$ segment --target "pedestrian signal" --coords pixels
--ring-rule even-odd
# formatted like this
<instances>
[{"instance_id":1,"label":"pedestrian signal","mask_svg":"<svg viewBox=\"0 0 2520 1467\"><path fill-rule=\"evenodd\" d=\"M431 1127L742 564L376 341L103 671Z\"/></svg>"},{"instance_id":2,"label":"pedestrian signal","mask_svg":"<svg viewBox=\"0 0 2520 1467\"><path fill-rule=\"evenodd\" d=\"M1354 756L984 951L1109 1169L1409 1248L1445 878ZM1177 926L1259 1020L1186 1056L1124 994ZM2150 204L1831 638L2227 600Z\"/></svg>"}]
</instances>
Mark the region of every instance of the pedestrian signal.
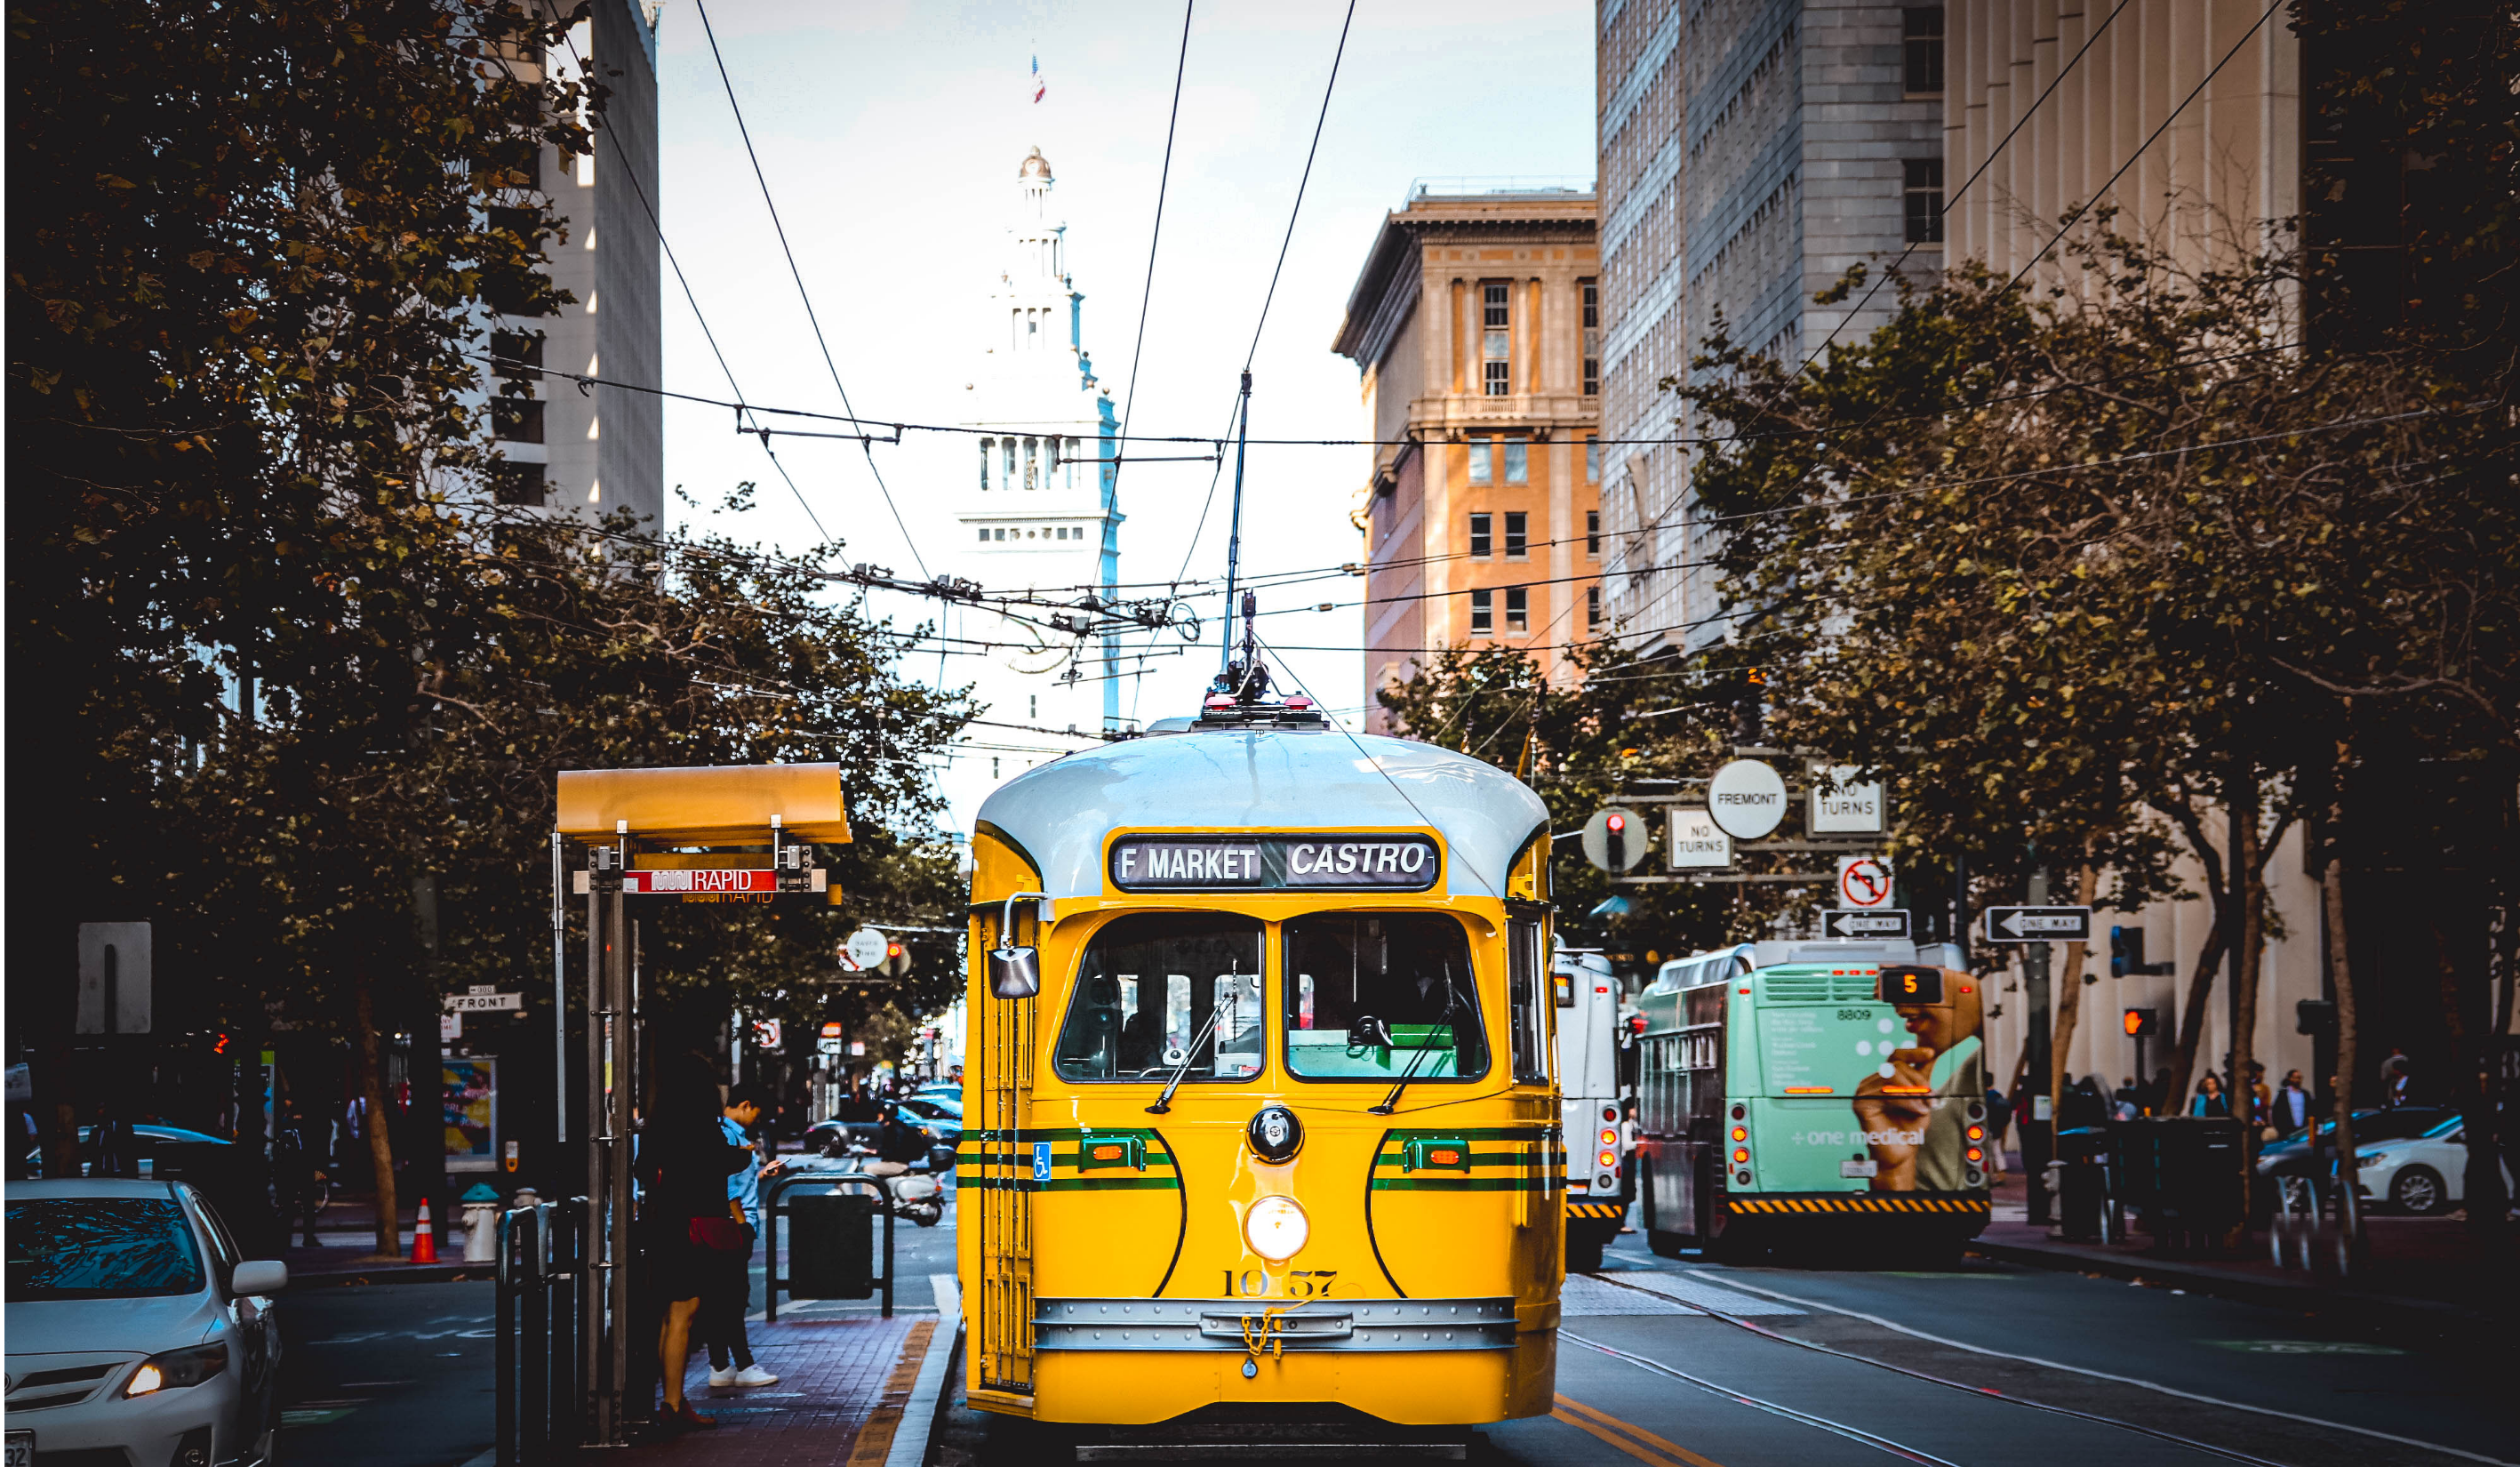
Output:
<instances>
[{"instance_id":1,"label":"pedestrian signal","mask_svg":"<svg viewBox=\"0 0 2520 1467\"><path fill-rule=\"evenodd\" d=\"M2158 1011L2151 1008L2129 1008L2124 1011L2122 1023L2125 1034L2136 1037L2146 1037L2154 1035L2157 1031Z\"/></svg>"}]
</instances>

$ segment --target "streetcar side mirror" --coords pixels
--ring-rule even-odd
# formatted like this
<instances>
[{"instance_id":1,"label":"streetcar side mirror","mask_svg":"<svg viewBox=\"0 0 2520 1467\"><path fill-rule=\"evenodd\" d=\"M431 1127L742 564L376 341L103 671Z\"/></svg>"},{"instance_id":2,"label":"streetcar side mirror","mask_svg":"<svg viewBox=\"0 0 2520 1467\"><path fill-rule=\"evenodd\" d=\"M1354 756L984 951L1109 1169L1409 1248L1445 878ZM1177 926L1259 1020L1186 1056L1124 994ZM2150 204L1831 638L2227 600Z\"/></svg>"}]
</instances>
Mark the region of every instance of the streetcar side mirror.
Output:
<instances>
[{"instance_id":1,"label":"streetcar side mirror","mask_svg":"<svg viewBox=\"0 0 2520 1467\"><path fill-rule=\"evenodd\" d=\"M992 949L988 955L992 993L999 999L1016 1000L1034 996L1039 991L1039 968L1038 951L1036 947L1008 945Z\"/></svg>"},{"instance_id":2,"label":"streetcar side mirror","mask_svg":"<svg viewBox=\"0 0 2520 1467\"><path fill-rule=\"evenodd\" d=\"M1044 892L1018 892L1006 898L1001 920L1001 944L988 953L992 994L999 999L1015 1000L1033 997L1039 990L1039 958L1037 946L1014 944L1016 902L1031 899L1040 900L1035 927L1047 924L1051 905Z\"/></svg>"}]
</instances>

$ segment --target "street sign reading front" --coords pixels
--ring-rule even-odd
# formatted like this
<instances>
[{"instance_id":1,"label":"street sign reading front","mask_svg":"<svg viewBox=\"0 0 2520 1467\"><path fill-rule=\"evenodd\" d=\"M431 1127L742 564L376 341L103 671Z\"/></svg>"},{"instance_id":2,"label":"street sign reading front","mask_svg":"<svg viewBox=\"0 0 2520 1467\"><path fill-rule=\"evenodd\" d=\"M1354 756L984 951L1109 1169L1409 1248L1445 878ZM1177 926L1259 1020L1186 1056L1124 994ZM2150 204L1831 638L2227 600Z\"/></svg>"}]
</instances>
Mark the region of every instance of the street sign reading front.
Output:
<instances>
[{"instance_id":1,"label":"street sign reading front","mask_svg":"<svg viewBox=\"0 0 2520 1467\"><path fill-rule=\"evenodd\" d=\"M447 994L441 999L443 1011L450 1014L510 1012L521 1012L523 1008L521 992L484 991L476 986L472 991L463 994Z\"/></svg>"},{"instance_id":2,"label":"street sign reading front","mask_svg":"<svg viewBox=\"0 0 2520 1467\"><path fill-rule=\"evenodd\" d=\"M2084 906L1988 907L1983 914L1983 937L1991 942L2014 942L2086 941L2090 939L2092 908Z\"/></svg>"},{"instance_id":3,"label":"street sign reading front","mask_svg":"<svg viewBox=\"0 0 2520 1467\"><path fill-rule=\"evenodd\" d=\"M1846 939L1903 939L1911 936L1911 915L1906 909L1830 909L1822 912L1822 935L1827 938Z\"/></svg>"}]
</instances>

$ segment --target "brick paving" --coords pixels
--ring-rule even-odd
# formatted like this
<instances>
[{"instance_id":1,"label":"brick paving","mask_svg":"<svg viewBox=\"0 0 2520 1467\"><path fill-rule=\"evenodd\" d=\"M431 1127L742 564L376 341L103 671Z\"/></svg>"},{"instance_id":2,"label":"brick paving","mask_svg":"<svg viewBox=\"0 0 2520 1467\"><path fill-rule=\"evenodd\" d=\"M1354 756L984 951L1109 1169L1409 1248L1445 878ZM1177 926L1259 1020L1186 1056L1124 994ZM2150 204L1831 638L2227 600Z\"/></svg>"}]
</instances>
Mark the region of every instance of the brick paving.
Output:
<instances>
[{"instance_id":1,"label":"brick paving","mask_svg":"<svg viewBox=\"0 0 2520 1467\"><path fill-rule=\"evenodd\" d=\"M718 1429L646 1443L619 1455L626 1462L669 1462L696 1467L880 1467L938 1322L932 1318L753 1321L748 1334L757 1361L782 1379L774 1386L745 1390L708 1387L705 1352L695 1350L685 1391L694 1408L718 1420Z\"/></svg>"}]
</instances>

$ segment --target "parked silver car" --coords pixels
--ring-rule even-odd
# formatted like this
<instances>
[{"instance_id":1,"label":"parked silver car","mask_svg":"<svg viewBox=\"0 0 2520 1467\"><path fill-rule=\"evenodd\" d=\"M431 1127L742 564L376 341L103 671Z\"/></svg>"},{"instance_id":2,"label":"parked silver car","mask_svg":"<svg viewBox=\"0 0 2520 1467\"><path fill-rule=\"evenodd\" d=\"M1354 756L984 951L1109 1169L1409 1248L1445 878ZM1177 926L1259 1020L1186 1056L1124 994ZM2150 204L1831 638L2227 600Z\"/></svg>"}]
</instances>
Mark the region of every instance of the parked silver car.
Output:
<instances>
[{"instance_id":1,"label":"parked silver car","mask_svg":"<svg viewBox=\"0 0 2520 1467\"><path fill-rule=\"evenodd\" d=\"M280 1341L271 1299L288 1284L285 1263L244 1260L224 1224L190 1186L169 1180L62 1179L6 1184L6 1467L30 1467L39 1457L120 1448L134 1467L213 1467L275 1460Z\"/></svg>"}]
</instances>

